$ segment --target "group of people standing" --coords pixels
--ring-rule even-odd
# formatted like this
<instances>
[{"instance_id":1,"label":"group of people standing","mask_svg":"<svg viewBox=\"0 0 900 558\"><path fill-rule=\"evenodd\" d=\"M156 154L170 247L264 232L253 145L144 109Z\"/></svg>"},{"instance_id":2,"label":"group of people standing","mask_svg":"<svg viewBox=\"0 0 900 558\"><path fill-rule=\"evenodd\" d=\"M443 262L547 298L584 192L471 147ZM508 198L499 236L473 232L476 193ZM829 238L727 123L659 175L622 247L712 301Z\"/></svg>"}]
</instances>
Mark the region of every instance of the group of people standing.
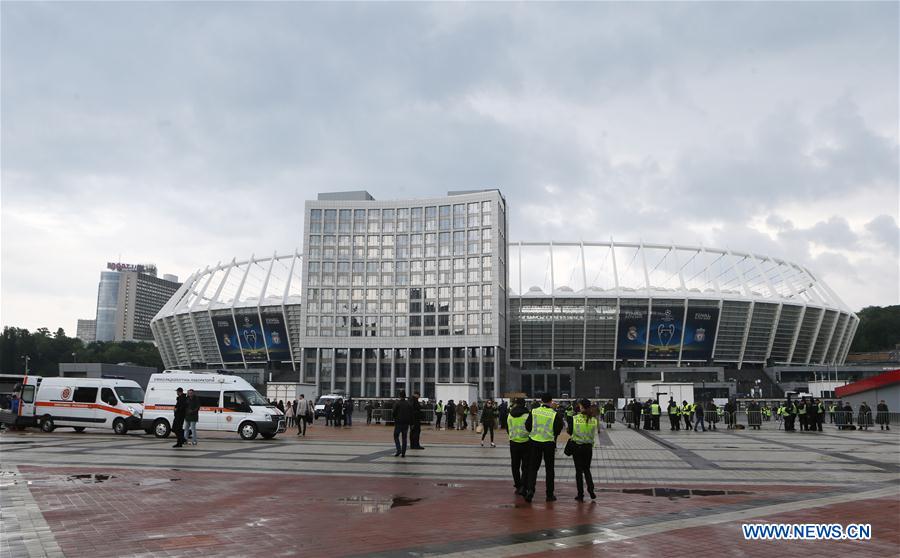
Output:
<instances>
[{"instance_id":1,"label":"group of people standing","mask_svg":"<svg viewBox=\"0 0 900 558\"><path fill-rule=\"evenodd\" d=\"M596 498L591 470L593 451L599 428L599 408L586 399L575 402L570 414L554 405L551 396L545 394L531 410L527 409L525 400L520 398L514 400L507 419L509 437L512 475L517 495L521 495L527 502L531 502L535 494L537 475L543 462L545 469L546 501L557 501L555 494L555 464L556 440L565 427L571 436L564 452L572 457L576 472L577 501L584 501L585 486L591 499Z\"/></svg>"}]
</instances>

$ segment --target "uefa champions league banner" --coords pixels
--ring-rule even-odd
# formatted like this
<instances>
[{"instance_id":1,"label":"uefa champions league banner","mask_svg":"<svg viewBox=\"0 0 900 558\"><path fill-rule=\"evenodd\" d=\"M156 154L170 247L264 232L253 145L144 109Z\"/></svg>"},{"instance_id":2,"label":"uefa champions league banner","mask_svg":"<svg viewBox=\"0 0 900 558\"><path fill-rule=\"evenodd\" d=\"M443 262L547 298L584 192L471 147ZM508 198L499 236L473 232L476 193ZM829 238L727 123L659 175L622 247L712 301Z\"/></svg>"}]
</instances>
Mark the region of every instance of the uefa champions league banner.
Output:
<instances>
[{"instance_id":1,"label":"uefa champions league banner","mask_svg":"<svg viewBox=\"0 0 900 558\"><path fill-rule=\"evenodd\" d=\"M617 357L621 359L639 359L643 360L647 341L647 305L643 306L622 306L620 309L618 335Z\"/></svg>"},{"instance_id":2,"label":"uefa champions league banner","mask_svg":"<svg viewBox=\"0 0 900 558\"><path fill-rule=\"evenodd\" d=\"M265 340L268 350L270 360L275 361L290 361L290 354L284 320L282 314L264 314L262 315Z\"/></svg>"},{"instance_id":3,"label":"uefa champions league banner","mask_svg":"<svg viewBox=\"0 0 900 558\"><path fill-rule=\"evenodd\" d=\"M648 360L677 360L682 346L682 335L684 312L683 305L661 305L653 304L649 333Z\"/></svg>"},{"instance_id":4,"label":"uefa champions league banner","mask_svg":"<svg viewBox=\"0 0 900 558\"><path fill-rule=\"evenodd\" d=\"M252 362L266 361L267 357L264 338L257 314L253 314L236 315L240 345L242 349L245 361Z\"/></svg>"},{"instance_id":5,"label":"uefa champions league banner","mask_svg":"<svg viewBox=\"0 0 900 558\"><path fill-rule=\"evenodd\" d=\"M689 308L684 335L684 344L682 352L682 360L707 360L711 358L719 316L719 311L718 307L708 308Z\"/></svg>"},{"instance_id":6,"label":"uefa champions league banner","mask_svg":"<svg viewBox=\"0 0 900 558\"><path fill-rule=\"evenodd\" d=\"M232 317L228 316L212 316L212 323L221 355L224 362L241 362L241 352Z\"/></svg>"}]
</instances>

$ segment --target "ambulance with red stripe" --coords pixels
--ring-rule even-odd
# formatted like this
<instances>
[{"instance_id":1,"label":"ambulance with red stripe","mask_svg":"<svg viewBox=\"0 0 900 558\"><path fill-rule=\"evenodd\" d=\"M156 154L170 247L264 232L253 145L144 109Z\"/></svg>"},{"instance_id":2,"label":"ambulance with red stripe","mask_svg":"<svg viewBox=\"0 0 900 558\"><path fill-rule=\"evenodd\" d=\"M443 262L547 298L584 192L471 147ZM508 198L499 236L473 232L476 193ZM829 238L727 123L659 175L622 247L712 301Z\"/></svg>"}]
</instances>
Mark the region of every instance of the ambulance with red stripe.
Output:
<instances>
[{"instance_id":1,"label":"ambulance with red stripe","mask_svg":"<svg viewBox=\"0 0 900 558\"><path fill-rule=\"evenodd\" d=\"M284 417L280 410L273 406L244 379L239 376L214 372L200 372L176 370L167 370L161 373L151 375L144 401L144 410L142 426L147 433L152 433L161 439L169 436L173 422L177 388L182 388L186 394L191 389L200 402L197 430L236 432L244 439L249 440L261 435L265 440L285 431Z\"/></svg>"},{"instance_id":2,"label":"ambulance with red stripe","mask_svg":"<svg viewBox=\"0 0 900 558\"><path fill-rule=\"evenodd\" d=\"M17 412L20 426L37 425L44 432L52 432L58 427L71 427L80 432L87 428L110 428L119 435L141 426L144 392L137 382L127 379L52 377L26 376L19 387L20 403Z\"/></svg>"}]
</instances>

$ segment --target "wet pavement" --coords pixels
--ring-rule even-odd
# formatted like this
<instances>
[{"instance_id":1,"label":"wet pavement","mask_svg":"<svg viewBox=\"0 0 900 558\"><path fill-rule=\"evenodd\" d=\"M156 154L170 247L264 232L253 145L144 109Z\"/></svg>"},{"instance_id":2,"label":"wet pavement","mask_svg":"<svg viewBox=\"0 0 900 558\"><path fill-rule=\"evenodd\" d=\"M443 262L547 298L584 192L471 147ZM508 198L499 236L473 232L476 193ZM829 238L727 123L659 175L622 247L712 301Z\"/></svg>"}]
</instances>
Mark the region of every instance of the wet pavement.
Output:
<instances>
[{"instance_id":1,"label":"wet pavement","mask_svg":"<svg viewBox=\"0 0 900 558\"><path fill-rule=\"evenodd\" d=\"M173 449L170 442L141 434L6 432L0 435L0 556L281 556L304 555L416 556L447 555L485 556L621 554L627 556L770 556L784 549L810 556L889 556L900 550L900 436L894 433L787 433L781 432L647 433L614 427L595 451L592 470L597 484L597 501L576 502L572 461L557 451L557 502L544 502L542 472L534 504L527 504L513 492L504 432L498 432L498 448L482 448L474 432L423 432L424 450L393 458L389 428L363 425L351 429L313 428L308 437L280 436L273 440L244 441L222 434L202 436L199 446ZM871 541L771 542L743 541L740 523L782 520L872 523Z\"/></svg>"}]
</instances>

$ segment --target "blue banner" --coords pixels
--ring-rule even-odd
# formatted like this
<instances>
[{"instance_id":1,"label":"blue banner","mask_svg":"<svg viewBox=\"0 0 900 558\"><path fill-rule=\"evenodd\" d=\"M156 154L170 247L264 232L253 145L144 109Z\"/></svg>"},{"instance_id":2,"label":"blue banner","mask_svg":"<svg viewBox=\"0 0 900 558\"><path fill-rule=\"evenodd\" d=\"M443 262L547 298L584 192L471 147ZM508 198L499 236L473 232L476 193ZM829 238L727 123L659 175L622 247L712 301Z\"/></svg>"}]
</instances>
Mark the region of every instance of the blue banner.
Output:
<instances>
[{"instance_id":1,"label":"blue banner","mask_svg":"<svg viewBox=\"0 0 900 558\"><path fill-rule=\"evenodd\" d=\"M685 329L682 353L682 361L696 360L701 361L711 359L719 316L719 311L718 307L708 308L689 308Z\"/></svg>"},{"instance_id":2,"label":"blue banner","mask_svg":"<svg viewBox=\"0 0 900 558\"><path fill-rule=\"evenodd\" d=\"M245 361L250 362L265 362L267 359L266 349L261 326L257 314L252 314L236 315L240 345L243 351Z\"/></svg>"},{"instance_id":3,"label":"blue banner","mask_svg":"<svg viewBox=\"0 0 900 558\"><path fill-rule=\"evenodd\" d=\"M290 361L291 359L286 330L282 314L265 314L262 315L263 323L263 328L265 335L265 341L268 348L269 355L269 359L273 361Z\"/></svg>"},{"instance_id":4,"label":"blue banner","mask_svg":"<svg viewBox=\"0 0 900 558\"><path fill-rule=\"evenodd\" d=\"M617 359L644 359L647 340L646 334L647 324L647 305L643 306L624 306L620 307L618 335Z\"/></svg>"},{"instance_id":5,"label":"blue banner","mask_svg":"<svg viewBox=\"0 0 900 558\"><path fill-rule=\"evenodd\" d=\"M649 336L648 359L655 360L678 360L682 342L682 336L684 312L684 305L664 305L654 304L652 308Z\"/></svg>"},{"instance_id":6,"label":"blue banner","mask_svg":"<svg viewBox=\"0 0 900 558\"><path fill-rule=\"evenodd\" d=\"M212 316L212 323L221 355L224 362L242 362L241 352L237 334L231 315L227 316Z\"/></svg>"}]
</instances>

